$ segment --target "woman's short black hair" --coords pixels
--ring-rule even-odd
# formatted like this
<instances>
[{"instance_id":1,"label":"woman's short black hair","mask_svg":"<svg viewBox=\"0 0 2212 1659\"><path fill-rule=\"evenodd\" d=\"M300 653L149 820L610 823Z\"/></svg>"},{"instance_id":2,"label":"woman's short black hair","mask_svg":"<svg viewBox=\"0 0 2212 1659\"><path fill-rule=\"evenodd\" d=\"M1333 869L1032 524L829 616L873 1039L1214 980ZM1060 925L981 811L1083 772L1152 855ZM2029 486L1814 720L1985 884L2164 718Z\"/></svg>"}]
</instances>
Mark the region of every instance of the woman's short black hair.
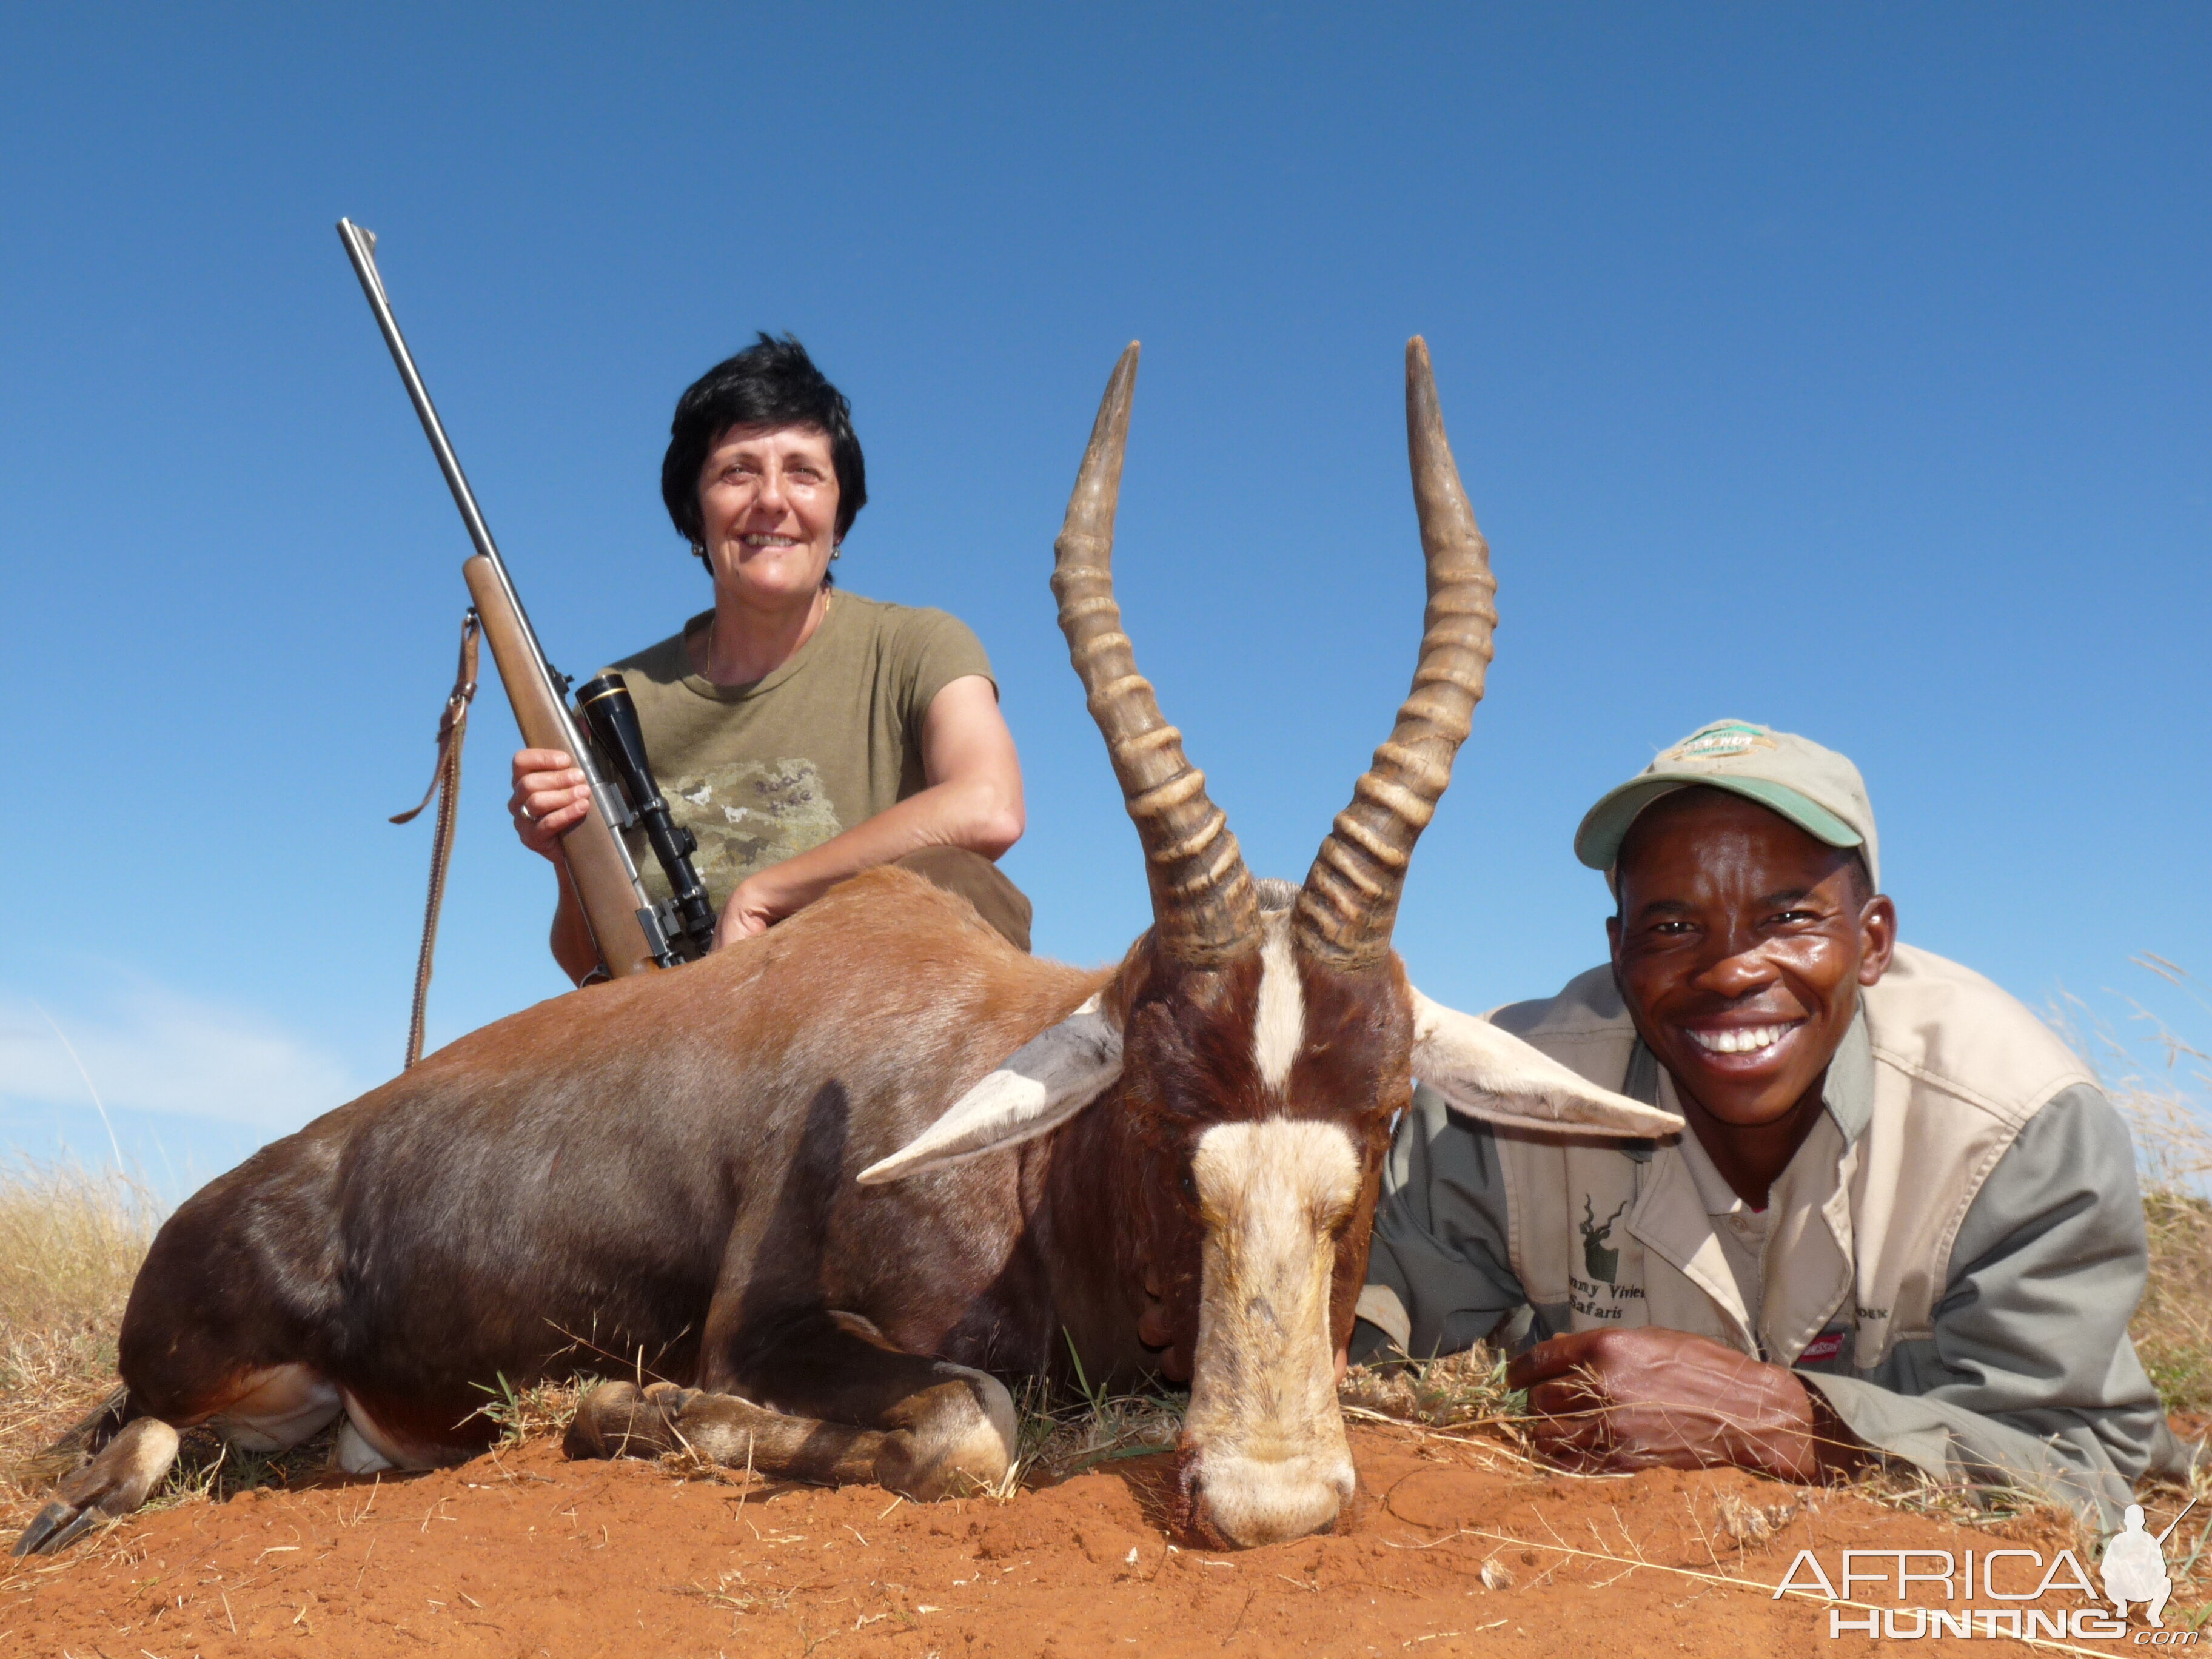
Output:
<instances>
[{"instance_id":1,"label":"woman's short black hair","mask_svg":"<svg viewBox=\"0 0 2212 1659\"><path fill-rule=\"evenodd\" d=\"M817 369L800 342L787 333L779 339L763 331L754 343L709 369L684 392L676 408L660 478L664 503L677 530L697 550L705 541L698 498L699 474L708 453L721 435L734 427L809 425L827 434L841 496L833 534L841 542L867 498L862 449L852 427L848 401Z\"/></svg>"}]
</instances>

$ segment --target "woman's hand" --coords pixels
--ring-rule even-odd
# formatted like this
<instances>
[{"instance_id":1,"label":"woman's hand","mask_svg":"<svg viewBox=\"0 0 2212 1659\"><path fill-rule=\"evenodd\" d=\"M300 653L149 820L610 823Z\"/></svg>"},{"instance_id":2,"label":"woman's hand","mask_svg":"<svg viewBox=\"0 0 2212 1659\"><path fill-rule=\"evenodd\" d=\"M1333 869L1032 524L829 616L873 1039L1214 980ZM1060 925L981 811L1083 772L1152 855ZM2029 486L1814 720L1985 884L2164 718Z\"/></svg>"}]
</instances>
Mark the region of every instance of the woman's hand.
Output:
<instances>
[{"instance_id":1,"label":"woman's hand","mask_svg":"<svg viewBox=\"0 0 2212 1659\"><path fill-rule=\"evenodd\" d=\"M1540 1452L1570 1468L1620 1471L1660 1466L1687 1469L1729 1464L1801 1483L1820 1479L1825 1460L1811 1392L1794 1373L1689 1333L1647 1328L1572 1333L1545 1340L1510 1362L1507 1385L1528 1392L1531 1437Z\"/></svg>"},{"instance_id":2,"label":"woman's hand","mask_svg":"<svg viewBox=\"0 0 2212 1659\"><path fill-rule=\"evenodd\" d=\"M774 890L773 868L748 878L735 889L719 917L713 948L720 949L741 939L763 933L802 905L792 903Z\"/></svg>"},{"instance_id":3,"label":"woman's hand","mask_svg":"<svg viewBox=\"0 0 2212 1659\"><path fill-rule=\"evenodd\" d=\"M583 820L590 807L590 793L583 772L574 768L570 756L563 751L526 749L514 755L512 768L514 788L507 805L518 837L525 847L551 860L556 857L560 837Z\"/></svg>"}]
</instances>

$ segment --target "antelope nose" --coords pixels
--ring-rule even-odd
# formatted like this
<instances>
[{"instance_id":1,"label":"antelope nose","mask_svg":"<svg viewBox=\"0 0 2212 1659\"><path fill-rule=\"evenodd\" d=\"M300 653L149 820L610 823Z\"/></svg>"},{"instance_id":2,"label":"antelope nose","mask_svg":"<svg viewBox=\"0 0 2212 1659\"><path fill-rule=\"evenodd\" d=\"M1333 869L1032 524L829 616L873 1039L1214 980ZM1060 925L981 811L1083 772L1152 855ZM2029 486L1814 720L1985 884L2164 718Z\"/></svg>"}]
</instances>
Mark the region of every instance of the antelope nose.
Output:
<instances>
[{"instance_id":1,"label":"antelope nose","mask_svg":"<svg viewBox=\"0 0 2212 1659\"><path fill-rule=\"evenodd\" d=\"M1352 1496L1355 1478L1349 1460L1303 1454L1272 1458L1231 1453L1201 1454L1190 1477L1194 1515L1233 1546L1247 1547L1294 1540L1330 1527Z\"/></svg>"}]
</instances>

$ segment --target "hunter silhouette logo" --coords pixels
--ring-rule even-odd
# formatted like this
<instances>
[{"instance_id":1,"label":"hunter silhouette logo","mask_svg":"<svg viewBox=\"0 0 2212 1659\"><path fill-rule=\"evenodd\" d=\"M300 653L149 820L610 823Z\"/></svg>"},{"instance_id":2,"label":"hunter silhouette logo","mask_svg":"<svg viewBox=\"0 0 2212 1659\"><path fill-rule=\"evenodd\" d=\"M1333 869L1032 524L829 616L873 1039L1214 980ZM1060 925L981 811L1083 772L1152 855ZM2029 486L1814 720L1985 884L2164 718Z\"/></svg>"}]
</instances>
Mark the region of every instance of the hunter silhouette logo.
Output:
<instances>
[{"instance_id":1,"label":"hunter silhouette logo","mask_svg":"<svg viewBox=\"0 0 2212 1659\"><path fill-rule=\"evenodd\" d=\"M2124 1511L2124 1528L2106 1543L2100 1572L2107 1599L2112 1602L2119 1618L2124 1621L2130 1602L2143 1603L2149 1625L2163 1630L2162 1610L2171 1592L2172 1582L2166 1570L2162 1544L2198 1501L2194 1499L2160 1534L2149 1534L2145 1528L2142 1505L2130 1504Z\"/></svg>"},{"instance_id":2,"label":"hunter silhouette logo","mask_svg":"<svg viewBox=\"0 0 2212 1659\"><path fill-rule=\"evenodd\" d=\"M1591 1279L1610 1284L1616 1281L1620 1251L1606 1245L1615 1224L1629 1205L1626 1198L1601 1227L1595 1224L1592 1199L1585 1194L1585 1218L1580 1224L1586 1270Z\"/></svg>"}]
</instances>

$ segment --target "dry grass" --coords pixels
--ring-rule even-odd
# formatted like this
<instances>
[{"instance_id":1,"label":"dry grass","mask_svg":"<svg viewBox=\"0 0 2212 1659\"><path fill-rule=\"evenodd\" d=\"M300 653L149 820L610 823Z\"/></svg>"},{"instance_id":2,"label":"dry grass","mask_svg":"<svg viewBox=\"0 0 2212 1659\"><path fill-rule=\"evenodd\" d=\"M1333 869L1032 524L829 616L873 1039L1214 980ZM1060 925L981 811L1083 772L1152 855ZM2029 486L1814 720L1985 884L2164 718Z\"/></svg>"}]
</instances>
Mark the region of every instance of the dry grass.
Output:
<instances>
[{"instance_id":1,"label":"dry grass","mask_svg":"<svg viewBox=\"0 0 2212 1659\"><path fill-rule=\"evenodd\" d=\"M1525 1411L1525 1395L1508 1389L1504 1379L1506 1356L1480 1342L1468 1351L1416 1363L1352 1368L1339 1391L1344 1406L1386 1418L1439 1428L1465 1428L1510 1423Z\"/></svg>"},{"instance_id":2,"label":"dry grass","mask_svg":"<svg viewBox=\"0 0 2212 1659\"><path fill-rule=\"evenodd\" d=\"M1076 1358L1074 1390L1057 1389L1040 1377L1026 1383L1018 1401L1019 1439L1016 1459L997 1495L1007 1499L1024 1486L1053 1484L1120 1459L1172 1451L1188 1402L1188 1395L1161 1390L1117 1394L1091 1385Z\"/></svg>"},{"instance_id":3,"label":"dry grass","mask_svg":"<svg viewBox=\"0 0 2212 1659\"><path fill-rule=\"evenodd\" d=\"M2109 991L2097 1006L2069 994L2051 1010L2051 1021L2087 1060L2130 1128L2143 1183L2150 1251L2149 1283L2130 1328L2139 1353L2169 1410L2200 1420L2212 1414L2212 1057L2135 997ZM2187 971L2161 957L2145 956L2136 964L2183 1000L2212 1016L2212 1000Z\"/></svg>"},{"instance_id":4,"label":"dry grass","mask_svg":"<svg viewBox=\"0 0 2212 1659\"><path fill-rule=\"evenodd\" d=\"M147 1189L117 1175L22 1163L0 1167L0 1502L10 1496L4 1483L17 1465L94 1407L114 1385L116 1333L136 1271L159 1222L159 1208Z\"/></svg>"},{"instance_id":5,"label":"dry grass","mask_svg":"<svg viewBox=\"0 0 2212 1659\"><path fill-rule=\"evenodd\" d=\"M2170 1411L2203 1419L2212 1416L2212 1203L2193 1194L2154 1188L2146 1194L2146 1213L2149 1226L2151 1272L2145 1295L2131 1326L2139 1354Z\"/></svg>"},{"instance_id":6,"label":"dry grass","mask_svg":"<svg viewBox=\"0 0 2212 1659\"><path fill-rule=\"evenodd\" d=\"M519 1446L532 1439L564 1436L582 1399L601 1379L580 1373L563 1380L537 1382L516 1389L501 1375L494 1388L486 1388L487 1401L477 1412L501 1430L500 1448Z\"/></svg>"}]
</instances>

